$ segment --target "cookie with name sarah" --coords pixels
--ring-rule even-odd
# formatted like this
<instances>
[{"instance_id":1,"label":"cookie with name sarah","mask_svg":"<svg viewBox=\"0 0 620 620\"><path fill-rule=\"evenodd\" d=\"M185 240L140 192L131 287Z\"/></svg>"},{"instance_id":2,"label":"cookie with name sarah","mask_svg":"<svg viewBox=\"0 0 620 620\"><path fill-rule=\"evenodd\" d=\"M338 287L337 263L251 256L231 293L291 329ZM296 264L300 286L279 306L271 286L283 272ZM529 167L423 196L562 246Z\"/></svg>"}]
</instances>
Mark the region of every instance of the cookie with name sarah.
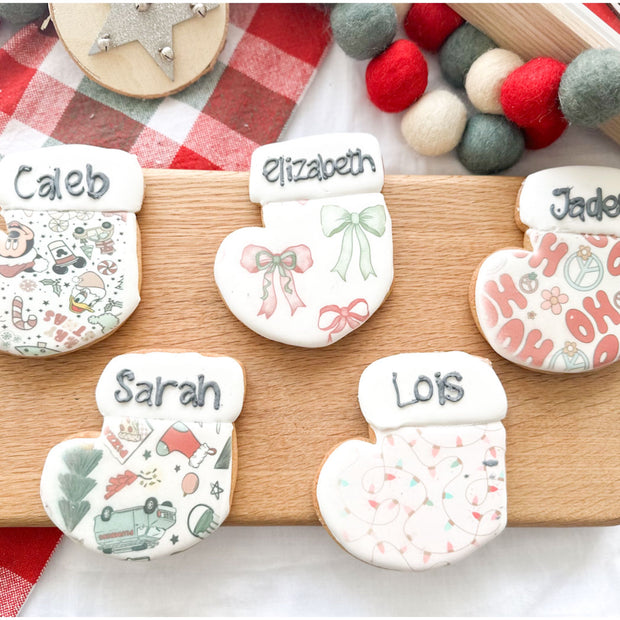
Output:
<instances>
[{"instance_id":1,"label":"cookie with name sarah","mask_svg":"<svg viewBox=\"0 0 620 620\"><path fill-rule=\"evenodd\" d=\"M526 177L519 194L516 215L517 225L525 232L524 249L503 249L495 252L482 262L474 276L470 298L474 317L481 333L497 353L514 363L533 370L558 373L576 373L592 371L615 362L620 353L620 169L590 166L568 166L541 171Z\"/></svg>"},{"instance_id":2,"label":"cookie with name sarah","mask_svg":"<svg viewBox=\"0 0 620 620\"><path fill-rule=\"evenodd\" d=\"M385 180L378 140L367 134L335 134L300 139L260 147L253 153L250 174L250 199L262 205L263 227L253 227L236 230L225 238L218 249L214 266L215 281L225 302L234 315L249 328L266 338L287 344L310 348L327 346L337 341L364 323L381 305L390 291L393 279L393 256L391 219L381 191Z\"/></svg>"},{"instance_id":3,"label":"cookie with name sarah","mask_svg":"<svg viewBox=\"0 0 620 620\"><path fill-rule=\"evenodd\" d=\"M324 460L316 479L315 506L320 520L335 540L352 555L374 566L397 570L420 571L453 563L469 555L501 533L507 520L505 453L505 431L501 420L506 416L507 402L503 387L488 361L462 352L406 353L379 359L365 369L360 379L358 396L361 411L369 425L371 440L351 439L339 444Z\"/></svg>"},{"instance_id":4,"label":"cookie with name sarah","mask_svg":"<svg viewBox=\"0 0 620 620\"><path fill-rule=\"evenodd\" d=\"M89 345L108 336L128 319L140 301L140 241L136 215L142 204L144 189L143 173L135 156L122 151L82 145L65 145L6 155L0 162L0 208L6 231L0 230L0 312L3 317L0 338L0 350L19 356L51 356L67 353Z\"/></svg>"},{"instance_id":5,"label":"cookie with name sarah","mask_svg":"<svg viewBox=\"0 0 620 620\"><path fill-rule=\"evenodd\" d=\"M96 389L96 403L103 418L101 432L97 438L73 438L54 446L47 456L41 478L41 498L47 514L55 525L71 538L89 549L121 559L152 559L177 553L192 546L215 531L227 517L232 500L236 474L236 447L234 423L242 409L245 386L243 369L237 361L228 357L209 357L193 352L144 352L124 354L113 358L104 369Z\"/></svg>"}]
</instances>

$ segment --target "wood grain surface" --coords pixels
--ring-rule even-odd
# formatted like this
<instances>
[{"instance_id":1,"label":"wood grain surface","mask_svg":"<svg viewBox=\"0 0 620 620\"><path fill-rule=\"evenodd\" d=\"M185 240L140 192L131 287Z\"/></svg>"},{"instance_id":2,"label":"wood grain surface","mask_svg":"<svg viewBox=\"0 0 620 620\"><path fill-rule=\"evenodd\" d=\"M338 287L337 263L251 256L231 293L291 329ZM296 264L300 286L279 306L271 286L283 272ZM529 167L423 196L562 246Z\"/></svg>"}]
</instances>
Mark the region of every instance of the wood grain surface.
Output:
<instances>
[{"instance_id":1,"label":"wood grain surface","mask_svg":"<svg viewBox=\"0 0 620 620\"><path fill-rule=\"evenodd\" d=\"M247 173L146 170L146 198L138 219L142 234L143 283L142 301L132 317L112 337L76 353L53 359L24 359L0 355L3 397L0 406L4 432L0 434L0 525L49 525L39 499L39 478L47 450L67 437L100 430L102 421L95 404L95 385L110 357L137 349L174 348L235 357L243 363L248 380L244 409L236 424L238 443L238 477L229 524L309 524L318 522L313 509L313 480L324 455L343 440L368 434L357 400L358 381L363 368L380 357L408 351L462 350L491 359L508 395L507 436L507 475L510 525L600 525L620 523L620 426L616 402L620 401L619 364L613 365L593 374L574 376L544 375L521 369L498 357L477 331L468 303L469 279L480 261L497 248L522 245L522 234L513 222L514 203L522 178L501 177L393 176L386 179L384 192L394 227L395 282L389 299L367 323L337 343L325 349L300 349L265 340L242 325L229 311L219 296L212 274L214 256L223 237L238 227L260 225L260 208L247 200Z\"/></svg>"},{"instance_id":2,"label":"wood grain surface","mask_svg":"<svg viewBox=\"0 0 620 620\"><path fill-rule=\"evenodd\" d=\"M92 56L89 52L109 14L109 3L50 3L50 12L57 33L70 55L80 68L91 80L115 92L132 97L145 98L157 98L175 93L191 84L212 69L225 43L228 23L228 3L211 10L203 17L195 17L173 26L174 80L170 80L137 40Z\"/></svg>"},{"instance_id":3,"label":"wood grain surface","mask_svg":"<svg viewBox=\"0 0 620 620\"><path fill-rule=\"evenodd\" d=\"M620 49L620 36L609 26L592 14L588 16L592 22L598 22L598 29L579 18L571 8L559 3L455 3L449 5L470 23L487 34L498 46L511 50L518 54L526 61L538 56L546 56L555 58L565 63L569 63L581 52L590 48L604 49L609 48ZM620 114L601 125L600 129L620 144ZM588 10L584 7L579 7L587 14Z\"/></svg>"}]
</instances>

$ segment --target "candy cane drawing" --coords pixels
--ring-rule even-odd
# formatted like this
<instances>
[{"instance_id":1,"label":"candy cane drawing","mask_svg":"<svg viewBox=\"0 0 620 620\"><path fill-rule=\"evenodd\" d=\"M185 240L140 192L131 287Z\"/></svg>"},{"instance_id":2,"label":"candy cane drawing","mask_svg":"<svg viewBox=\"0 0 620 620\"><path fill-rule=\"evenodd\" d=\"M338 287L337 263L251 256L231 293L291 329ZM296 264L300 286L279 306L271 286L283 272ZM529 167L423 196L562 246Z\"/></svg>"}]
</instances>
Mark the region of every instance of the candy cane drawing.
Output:
<instances>
[{"instance_id":1,"label":"candy cane drawing","mask_svg":"<svg viewBox=\"0 0 620 620\"><path fill-rule=\"evenodd\" d=\"M12 321L15 326L16 327L21 330L29 330L34 328L37 324L38 320L36 316L31 314L28 317L27 321L25 320L23 314L23 299L19 296L15 296L12 305Z\"/></svg>"}]
</instances>

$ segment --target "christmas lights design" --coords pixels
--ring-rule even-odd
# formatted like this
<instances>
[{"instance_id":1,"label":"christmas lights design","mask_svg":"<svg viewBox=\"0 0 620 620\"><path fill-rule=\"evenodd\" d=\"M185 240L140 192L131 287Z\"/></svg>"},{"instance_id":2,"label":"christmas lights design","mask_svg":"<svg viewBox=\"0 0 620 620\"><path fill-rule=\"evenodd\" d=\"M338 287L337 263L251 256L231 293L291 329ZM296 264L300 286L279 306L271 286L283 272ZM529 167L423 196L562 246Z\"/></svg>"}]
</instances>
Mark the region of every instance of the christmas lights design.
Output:
<instances>
[{"instance_id":1,"label":"christmas lights design","mask_svg":"<svg viewBox=\"0 0 620 620\"><path fill-rule=\"evenodd\" d=\"M498 535L506 525L505 431L501 422L506 410L506 396L489 363L461 352L425 354L402 354L378 360L365 370L360 381L359 399L361 408L372 430L373 442L354 440L344 442L328 456L319 474L316 491L319 516L334 538L351 554L377 567L417 571L450 564L468 555Z\"/></svg>"}]
</instances>

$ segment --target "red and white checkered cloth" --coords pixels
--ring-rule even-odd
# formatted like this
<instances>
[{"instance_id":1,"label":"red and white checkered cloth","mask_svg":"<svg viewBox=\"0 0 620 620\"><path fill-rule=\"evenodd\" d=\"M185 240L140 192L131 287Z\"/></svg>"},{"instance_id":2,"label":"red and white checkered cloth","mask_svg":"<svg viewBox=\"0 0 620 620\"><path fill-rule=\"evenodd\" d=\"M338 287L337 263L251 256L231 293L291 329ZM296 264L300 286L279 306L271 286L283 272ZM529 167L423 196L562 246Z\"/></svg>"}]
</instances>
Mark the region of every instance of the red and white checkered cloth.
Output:
<instances>
[{"instance_id":1,"label":"red and white checkered cloth","mask_svg":"<svg viewBox=\"0 0 620 620\"><path fill-rule=\"evenodd\" d=\"M164 99L138 100L113 93L90 81L72 61L50 25L44 34L39 30L40 20L21 29L0 49L0 157L12 152L64 143L82 143L121 149L136 154L142 167L238 170L249 170L251 152L260 145L276 141L309 84L331 40L328 16L316 7L300 4L272 4L248 5L232 4L226 45L212 71L185 90ZM42 571L60 537L60 532L53 528L0 528L0 616L16 615Z\"/></svg>"},{"instance_id":2,"label":"red and white checkered cloth","mask_svg":"<svg viewBox=\"0 0 620 620\"><path fill-rule=\"evenodd\" d=\"M248 169L251 153L260 145L277 141L287 121L311 80L331 38L328 16L316 7L298 4L271 4L249 5L232 4L226 45L213 70L185 90L163 99L139 100L116 94L90 81L70 58L50 26L45 33L40 32L37 21L21 29L0 50L0 154L62 143L83 143L120 149L136 154L143 167L240 170Z\"/></svg>"}]
</instances>

